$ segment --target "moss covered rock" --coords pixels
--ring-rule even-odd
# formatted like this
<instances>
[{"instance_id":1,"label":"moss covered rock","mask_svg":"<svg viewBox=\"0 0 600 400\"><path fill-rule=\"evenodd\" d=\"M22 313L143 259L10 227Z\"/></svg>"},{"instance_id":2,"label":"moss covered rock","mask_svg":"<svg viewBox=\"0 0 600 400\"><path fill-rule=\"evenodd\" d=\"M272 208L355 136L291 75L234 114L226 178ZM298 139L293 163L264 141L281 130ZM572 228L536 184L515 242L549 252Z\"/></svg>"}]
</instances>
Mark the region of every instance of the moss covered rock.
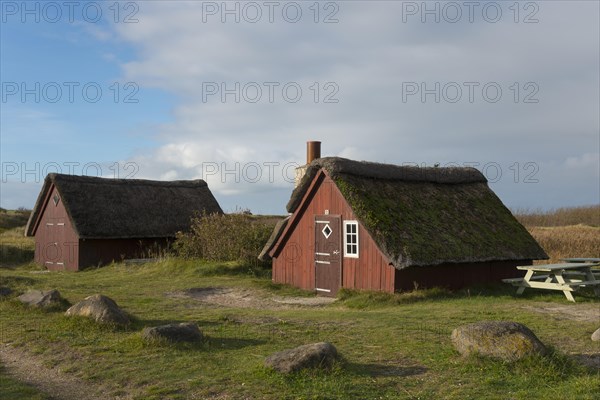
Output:
<instances>
[{"instance_id":1,"label":"moss covered rock","mask_svg":"<svg viewBox=\"0 0 600 400\"><path fill-rule=\"evenodd\" d=\"M515 322L505 321L483 321L459 327L453 330L451 337L454 346L458 352L465 356L476 354L480 355L508 361L515 361L528 356L538 354L546 354L547 350L545 346L530 329L523 325Z\"/></svg>"},{"instance_id":2,"label":"moss covered rock","mask_svg":"<svg viewBox=\"0 0 600 400\"><path fill-rule=\"evenodd\" d=\"M300 346L292 349L284 350L267 357L265 361L266 366L282 373L290 373L309 368L330 368L338 358L338 354L336 348L331 343L323 342Z\"/></svg>"},{"instance_id":3,"label":"moss covered rock","mask_svg":"<svg viewBox=\"0 0 600 400\"><path fill-rule=\"evenodd\" d=\"M201 340L203 336L196 323L187 322L187 323L171 324L145 328L142 332L142 336L145 341L151 342L157 340L165 340L171 342L193 342Z\"/></svg>"}]
</instances>

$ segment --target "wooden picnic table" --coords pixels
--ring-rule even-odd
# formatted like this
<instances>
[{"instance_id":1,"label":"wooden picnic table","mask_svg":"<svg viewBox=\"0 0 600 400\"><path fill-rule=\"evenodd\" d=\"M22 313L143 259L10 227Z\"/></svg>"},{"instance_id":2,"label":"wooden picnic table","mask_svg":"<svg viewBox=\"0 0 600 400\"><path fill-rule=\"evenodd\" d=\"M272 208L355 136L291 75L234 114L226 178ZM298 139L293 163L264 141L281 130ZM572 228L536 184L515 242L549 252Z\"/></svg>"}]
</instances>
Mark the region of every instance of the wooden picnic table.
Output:
<instances>
[{"instance_id":1,"label":"wooden picnic table","mask_svg":"<svg viewBox=\"0 0 600 400\"><path fill-rule=\"evenodd\" d=\"M560 260L563 261L570 263L592 263L597 264L595 263L600 263L600 258L583 258L579 257L581 258L564 258Z\"/></svg>"},{"instance_id":2,"label":"wooden picnic table","mask_svg":"<svg viewBox=\"0 0 600 400\"><path fill-rule=\"evenodd\" d=\"M523 278L503 279L503 281L517 287L517 295L522 294L526 288L533 288L562 291L569 301L575 302L572 292L581 287L593 287L596 296L600 296L600 277L593 274L592 267L600 265L600 262L568 262L560 264L533 265L527 266L517 266L517 269L527 271Z\"/></svg>"}]
</instances>

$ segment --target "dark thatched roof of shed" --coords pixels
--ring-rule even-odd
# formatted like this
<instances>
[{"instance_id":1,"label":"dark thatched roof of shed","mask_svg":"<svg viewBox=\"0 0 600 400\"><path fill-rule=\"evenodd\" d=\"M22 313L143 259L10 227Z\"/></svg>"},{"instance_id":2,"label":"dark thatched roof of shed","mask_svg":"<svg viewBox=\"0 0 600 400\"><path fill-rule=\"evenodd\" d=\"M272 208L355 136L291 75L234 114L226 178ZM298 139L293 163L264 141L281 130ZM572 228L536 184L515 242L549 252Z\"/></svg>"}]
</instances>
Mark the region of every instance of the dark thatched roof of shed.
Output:
<instances>
[{"instance_id":1,"label":"dark thatched roof of shed","mask_svg":"<svg viewBox=\"0 0 600 400\"><path fill-rule=\"evenodd\" d=\"M332 157L314 160L308 167L305 175L293 193L287 207L290 213L296 211L315 176L322 168L332 178L361 223L375 241L380 249L395 267L399 269L411 266L434 265L445 263L454 263L514 260L547 259L547 255L529 233L515 218L488 186L486 178L475 168L427 168L354 161L341 158Z\"/></svg>"},{"instance_id":2,"label":"dark thatched roof of shed","mask_svg":"<svg viewBox=\"0 0 600 400\"><path fill-rule=\"evenodd\" d=\"M147 238L174 237L177 231L187 230L190 225L190 220L195 212L222 213L222 210L204 180L178 181L158 181L135 179L116 179L58 174L48 174L30 218L25 233L29 236L33 236L36 222L43 210L48 193L54 184L57 189L75 230L81 238Z\"/></svg>"},{"instance_id":3,"label":"dark thatched roof of shed","mask_svg":"<svg viewBox=\"0 0 600 400\"><path fill-rule=\"evenodd\" d=\"M276 244L288 223L291 216L287 216L287 217L277 222L272 233L266 243L258 257L261 260L266 260L270 259L268 253L272 247Z\"/></svg>"}]
</instances>

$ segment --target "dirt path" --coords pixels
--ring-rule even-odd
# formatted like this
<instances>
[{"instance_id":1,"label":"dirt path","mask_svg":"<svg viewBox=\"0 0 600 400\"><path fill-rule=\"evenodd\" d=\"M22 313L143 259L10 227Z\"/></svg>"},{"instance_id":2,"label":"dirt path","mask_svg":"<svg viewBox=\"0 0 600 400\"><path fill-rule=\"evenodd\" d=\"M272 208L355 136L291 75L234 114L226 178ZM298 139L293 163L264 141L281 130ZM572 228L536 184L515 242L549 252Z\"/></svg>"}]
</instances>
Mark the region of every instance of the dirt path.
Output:
<instances>
[{"instance_id":1,"label":"dirt path","mask_svg":"<svg viewBox=\"0 0 600 400\"><path fill-rule=\"evenodd\" d=\"M249 308L273 310L310 307L321 307L335 302L336 298L322 297L287 297L273 296L263 291L257 289L239 288L213 287L204 287L200 288L194 288L183 291L165 293L170 298L193 299L205 304L216 306L238 308Z\"/></svg>"},{"instance_id":2,"label":"dirt path","mask_svg":"<svg viewBox=\"0 0 600 400\"><path fill-rule=\"evenodd\" d=\"M531 303L522 307L522 308L539 313L546 314L560 320L566 319L570 320L586 322L595 322L600 324L600 304L564 304L566 305L558 304L538 302L534 303Z\"/></svg>"},{"instance_id":3,"label":"dirt path","mask_svg":"<svg viewBox=\"0 0 600 400\"><path fill-rule=\"evenodd\" d=\"M52 399L61 400L104 400L108 398L101 387L90 382L79 379L69 374L64 373L54 368L49 368L44 365L40 357L35 356L24 350L3 343L0 347L0 359L5 369L6 373L17 380L29 384L44 393Z\"/></svg>"}]
</instances>

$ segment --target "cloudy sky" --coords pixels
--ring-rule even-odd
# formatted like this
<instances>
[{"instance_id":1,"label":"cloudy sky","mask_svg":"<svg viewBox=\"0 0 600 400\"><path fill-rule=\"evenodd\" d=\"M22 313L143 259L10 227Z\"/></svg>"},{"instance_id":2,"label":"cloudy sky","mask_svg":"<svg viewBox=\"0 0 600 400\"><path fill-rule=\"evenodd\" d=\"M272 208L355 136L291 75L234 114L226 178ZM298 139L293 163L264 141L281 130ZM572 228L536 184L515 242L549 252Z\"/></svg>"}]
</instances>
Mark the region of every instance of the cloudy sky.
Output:
<instances>
[{"instance_id":1,"label":"cloudy sky","mask_svg":"<svg viewBox=\"0 0 600 400\"><path fill-rule=\"evenodd\" d=\"M539 209L600 203L600 62L599 1L476 2L326 1L269 2L135 1L16 2L2 0L0 72L2 85L1 118L2 208L32 207L46 173L53 172L166 180L204 178L225 210L248 208L257 213L282 213L291 191L294 167L304 162L306 140L322 140L323 155L402 164L476 166L486 175L492 188L509 207Z\"/></svg>"}]
</instances>

